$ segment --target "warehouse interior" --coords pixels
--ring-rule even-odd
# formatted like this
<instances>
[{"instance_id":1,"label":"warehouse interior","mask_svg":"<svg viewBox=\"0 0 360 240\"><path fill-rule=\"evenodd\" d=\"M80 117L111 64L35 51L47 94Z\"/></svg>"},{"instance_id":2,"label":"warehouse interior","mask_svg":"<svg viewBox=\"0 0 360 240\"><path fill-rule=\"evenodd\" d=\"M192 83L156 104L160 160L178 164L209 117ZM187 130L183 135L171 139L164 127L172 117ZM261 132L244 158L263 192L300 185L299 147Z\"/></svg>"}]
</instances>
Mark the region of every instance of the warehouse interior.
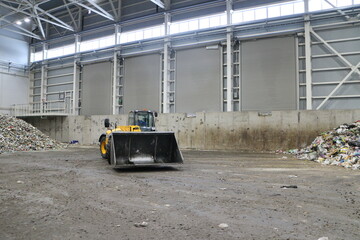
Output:
<instances>
[{"instance_id":1,"label":"warehouse interior","mask_svg":"<svg viewBox=\"0 0 360 240\"><path fill-rule=\"evenodd\" d=\"M360 57L360 0L0 0L0 239L160 239L250 239L257 240L280 239L360 239ZM137 114L147 114L148 125L135 121Z\"/></svg>"},{"instance_id":2,"label":"warehouse interior","mask_svg":"<svg viewBox=\"0 0 360 240\"><path fill-rule=\"evenodd\" d=\"M159 121L160 129L174 131L179 135L187 131L183 139L180 135L180 146L193 148L210 145L204 142L195 145L197 133L189 137L198 127L194 122L205 122L208 132L223 128L243 132L242 123L247 129L272 128L261 135L273 136L282 126L293 132L305 131L301 140L277 141L271 149L277 146L293 147L305 144L318 132L340 124L357 120L360 100L359 90L360 40L360 0L313 0L279 1L216 0L212 1L161 0L46 1L10 1L2 0L1 8L0 48L1 52L0 93L0 113L21 117L56 139L65 142L77 139L86 144L97 143L96 134L103 130L101 121L89 120L89 124L83 124L86 119L103 119L107 116L125 124L126 114L133 109L150 109L160 113ZM213 144L218 149L226 148L227 144ZM85 125L95 133L86 135ZM250 114L256 114L257 118L249 120ZM74 137L74 129L82 129ZM309 126L308 122L314 122L315 127ZM224 138L234 134L231 130ZM209 136L204 136L209 141L213 142Z\"/></svg>"}]
</instances>

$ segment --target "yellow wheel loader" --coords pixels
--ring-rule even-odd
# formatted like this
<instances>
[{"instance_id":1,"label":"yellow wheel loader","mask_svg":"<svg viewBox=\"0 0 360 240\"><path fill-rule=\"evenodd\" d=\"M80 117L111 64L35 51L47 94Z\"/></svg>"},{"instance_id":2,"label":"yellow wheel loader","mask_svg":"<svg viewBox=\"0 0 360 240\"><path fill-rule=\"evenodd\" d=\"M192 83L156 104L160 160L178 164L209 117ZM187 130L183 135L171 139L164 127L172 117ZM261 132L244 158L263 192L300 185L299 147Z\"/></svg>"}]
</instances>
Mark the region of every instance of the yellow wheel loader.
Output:
<instances>
[{"instance_id":1,"label":"yellow wheel loader","mask_svg":"<svg viewBox=\"0 0 360 240\"><path fill-rule=\"evenodd\" d=\"M183 163L183 157L178 147L174 132L158 132L155 128L155 117L157 117L157 113L153 111L143 110L135 110L128 113L128 126L118 126L114 124L114 128L110 127L109 119L105 119L104 124L107 129L106 133L102 134L99 139L100 145L100 151L102 158L107 159L110 165L112 165L114 168L123 166L138 165L169 164L179 164Z\"/></svg>"}]
</instances>

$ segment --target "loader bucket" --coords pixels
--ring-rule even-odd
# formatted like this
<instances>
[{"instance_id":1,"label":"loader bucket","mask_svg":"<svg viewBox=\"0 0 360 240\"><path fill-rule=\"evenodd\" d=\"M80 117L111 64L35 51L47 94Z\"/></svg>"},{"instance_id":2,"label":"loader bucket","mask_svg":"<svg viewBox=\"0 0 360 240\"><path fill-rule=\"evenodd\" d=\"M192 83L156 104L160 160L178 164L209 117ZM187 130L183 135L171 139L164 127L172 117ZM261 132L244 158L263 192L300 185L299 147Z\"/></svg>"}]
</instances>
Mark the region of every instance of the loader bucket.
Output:
<instances>
[{"instance_id":1,"label":"loader bucket","mask_svg":"<svg viewBox=\"0 0 360 240\"><path fill-rule=\"evenodd\" d=\"M177 144L175 136L173 132L113 132L111 136L111 149L110 162L113 167L118 167L126 165L171 164L179 164L183 163L183 158Z\"/></svg>"}]
</instances>

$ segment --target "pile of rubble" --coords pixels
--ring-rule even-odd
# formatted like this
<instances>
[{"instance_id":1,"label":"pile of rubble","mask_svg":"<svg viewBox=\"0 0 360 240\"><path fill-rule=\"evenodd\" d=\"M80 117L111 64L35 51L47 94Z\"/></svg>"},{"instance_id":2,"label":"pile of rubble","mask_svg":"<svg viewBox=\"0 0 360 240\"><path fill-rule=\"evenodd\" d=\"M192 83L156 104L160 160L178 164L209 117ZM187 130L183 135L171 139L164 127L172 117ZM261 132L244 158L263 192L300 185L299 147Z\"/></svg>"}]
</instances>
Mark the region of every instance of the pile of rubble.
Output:
<instances>
[{"instance_id":1,"label":"pile of rubble","mask_svg":"<svg viewBox=\"0 0 360 240\"><path fill-rule=\"evenodd\" d=\"M327 165L335 165L345 167L345 168L360 169L360 121L349 124L344 124L330 131L322 133L320 136L316 137L312 143L305 148L301 149L293 149L288 151L289 153L294 154L300 159L305 159L318 162Z\"/></svg>"},{"instance_id":2,"label":"pile of rubble","mask_svg":"<svg viewBox=\"0 0 360 240\"><path fill-rule=\"evenodd\" d=\"M20 119L13 117L4 115L0 115L0 154L5 152L28 151L44 150L55 149L60 149L66 147L66 145L58 142L50 138L34 127L30 124Z\"/></svg>"}]
</instances>

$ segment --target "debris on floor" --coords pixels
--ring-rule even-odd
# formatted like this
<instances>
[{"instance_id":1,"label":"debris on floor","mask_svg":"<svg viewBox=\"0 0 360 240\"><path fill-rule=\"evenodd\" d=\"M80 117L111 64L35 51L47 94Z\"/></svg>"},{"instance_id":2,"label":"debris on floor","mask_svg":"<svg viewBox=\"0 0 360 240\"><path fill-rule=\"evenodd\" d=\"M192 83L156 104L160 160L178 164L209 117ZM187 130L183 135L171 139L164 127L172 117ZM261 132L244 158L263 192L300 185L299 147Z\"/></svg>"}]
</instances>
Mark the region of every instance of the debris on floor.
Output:
<instances>
[{"instance_id":1,"label":"debris on floor","mask_svg":"<svg viewBox=\"0 0 360 240\"><path fill-rule=\"evenodd\" d=\"M292 149L288 151L288 153L296 155L297 158L301 159L305 159L321 163L325 165L334 165L360 170L360 120L350 124L344 124L339 126L331 131L325 132L320 135L314 139L312 143L308 146L302 149Z\"/></svg>"},{"instance_id":2,"label":"debris on floor","mask_svg":"<svg viewBox=\"0 0 360 240\"><path fill-rule=\"evenodd\" d=\"M20 119L10 116L4 115L0 115L0 153L22 151L31 151L42 150L57 149L61 149L66 147L66 145L58 142L45 135L39 130L30 124Z\"/></svg>"},{"instance_id":3,"label":"debris on floor","mask_svg":"<svg viewBox=\"0 0 360 240\"><path fill-rule=\"evenodd\" d=\"M148 226L148 222L144 222L146 221L139 223L135 223L134 226L137 227L147 227Z\"/></svg>"},{"instance_id":4,"label":"debris on floor","mask_svg":"<svg viewBox=\"0 0 360 240\"><path fill-rule=\"evenodd\" d=\"M224 229L224 228L228 228L229 226L229 225L225 223L222 223L218 225L220 229L221 228Z\"/></svg>"},{"instance_id":5,"label":"debris on floor","mask_svg":"<svg viewBox=\"0 0 360 240\"><path fill-rule=\"evenodd\" d=\"M294 188L294 189L298 188L297 185L289 185L285 186L281 186L280 188L285 189Z\"/></svg>"}]
</instances>

